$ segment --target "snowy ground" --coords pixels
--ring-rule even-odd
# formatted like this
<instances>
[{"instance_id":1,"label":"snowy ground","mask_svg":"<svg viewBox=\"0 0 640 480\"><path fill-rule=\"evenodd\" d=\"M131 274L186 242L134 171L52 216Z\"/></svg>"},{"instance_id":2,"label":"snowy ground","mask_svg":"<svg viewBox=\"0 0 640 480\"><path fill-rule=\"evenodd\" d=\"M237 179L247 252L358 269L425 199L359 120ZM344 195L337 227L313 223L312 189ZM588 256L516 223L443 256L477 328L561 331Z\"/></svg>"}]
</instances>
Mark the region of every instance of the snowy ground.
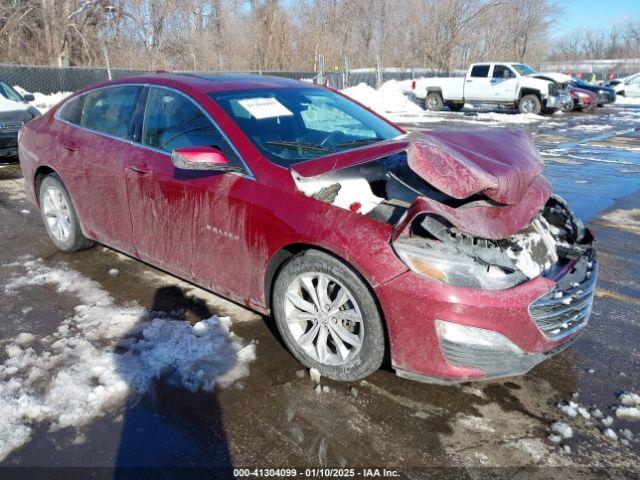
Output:
<instances>
[{"instance_id":1,"label":"snowy ground","mask_svg":"<svg viewBox=\"0 0 640 480\"><path fill-rule=\"evenodd\" d=\"M592 319L583 336L570 348L522 377L446 387L420 384L398 378L387 368L358 383L340 384L320 379L320 389L281 345L271 321L102 246L68 256L56 250L45 235L38 212L26 202L18 166L0 166L0 298L0 465L216 467L220 477L229 476L233 466L384 466L406 469L432 467L557 467L577 476L600 473L623 477L640 469L640 357L637 352L640 339L640 252L637 247L640 228L640 107L631 102L600 109L596 115L573 114L534 118L499 112L484 112L472 117L459 113L426 114L388 85L389 96L356 87L367 102L402 120L407 129L527 128L546 159L546 176L598 233L601 265Z\"/></svg>"}]
</instances>

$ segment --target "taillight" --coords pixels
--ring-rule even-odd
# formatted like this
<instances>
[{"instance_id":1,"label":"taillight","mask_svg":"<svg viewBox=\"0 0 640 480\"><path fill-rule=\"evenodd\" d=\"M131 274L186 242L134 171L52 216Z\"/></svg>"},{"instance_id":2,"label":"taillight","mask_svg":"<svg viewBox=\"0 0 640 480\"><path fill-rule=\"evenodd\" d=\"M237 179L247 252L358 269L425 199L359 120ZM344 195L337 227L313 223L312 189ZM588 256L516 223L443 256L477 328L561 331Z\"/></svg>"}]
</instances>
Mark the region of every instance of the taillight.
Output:
<instances>
[{"instance_id":1,"label":"taillight","mask_svg":"<svg viewBox=\"0 0 640 480\"><path fill-rule=\"evenodd\" d=\"M416 80L412 81L411 86L412 90L415 90L416 88L416 81L414 81Z\"/></svg>"}]
</instances>

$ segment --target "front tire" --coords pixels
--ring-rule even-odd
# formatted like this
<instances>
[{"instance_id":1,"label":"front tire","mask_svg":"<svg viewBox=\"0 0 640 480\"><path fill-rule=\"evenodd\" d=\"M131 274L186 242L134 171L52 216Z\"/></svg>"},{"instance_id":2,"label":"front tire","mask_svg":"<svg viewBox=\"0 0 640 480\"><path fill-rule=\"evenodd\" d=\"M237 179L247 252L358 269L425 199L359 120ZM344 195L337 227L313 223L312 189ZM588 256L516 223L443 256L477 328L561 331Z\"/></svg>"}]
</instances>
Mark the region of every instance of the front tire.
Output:
<instances>
[{"instance_id":1,"label":"front tire","mask_svg":"<svg viewBox=\"0 0 640 480\"><path fill-rule=\"evenodd\" d=\"M444 104L443 99L440 93L436 92L429 92L425 99L425 109L432 111L439 111L443 110Z\"/></svg>"},{"instance_id":2,"label":"front tire","mask_svg":"<svg viewBox=\"0 0 640 480\"><path fill-rule=\"evenodd\" d=\"M307 250L292 257L281 270L276 279L273 291L273 311L279 332L292 355L308 368L315 367L323 376L340 381L353 381L366 377L379 368L383 361L385 350L384 331L380 314L373 296L363 281L354 270L333 256L316 250Z\"/></svg>"},{"instance_id":3,"label":"front tire","mask_svg":"<svg viewBox=\"0 0 640 480\"><path fill-rule=\"evenodd\" d=\"M51 174L44 178L40 186L39 195L40 210L45 228L51 240L58 249L68 252L84 249L92 246L93 242L85 237L82 232L77 215L69 194L62 181L57 175Z\"/></svg>"},{"instance_id":4,"label":"front tire","mask_svg":"<svg viewBox=\"0 0 640 480\"><path fill-rule=\"evenodd\" d=\"M540 100L537 95L533 94L529 94L522 97L519 102L518 106L520 114L532 114L539 115L542 109L542 105Z\"/></svg>"}]
</instances>

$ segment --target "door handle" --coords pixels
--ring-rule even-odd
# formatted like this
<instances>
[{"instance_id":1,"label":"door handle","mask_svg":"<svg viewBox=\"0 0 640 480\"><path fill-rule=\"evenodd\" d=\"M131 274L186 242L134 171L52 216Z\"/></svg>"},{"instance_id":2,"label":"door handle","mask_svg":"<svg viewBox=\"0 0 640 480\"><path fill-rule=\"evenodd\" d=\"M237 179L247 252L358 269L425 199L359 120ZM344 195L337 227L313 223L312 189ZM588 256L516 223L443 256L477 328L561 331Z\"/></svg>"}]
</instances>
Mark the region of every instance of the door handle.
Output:
<instances>
[{"instance_id":1,"label":"door handle","mask_svg":"<svg viewBox=\"0 0 640 480\"><path fill-rule=\"evenodd\" d=\"M465 81L468 83L471 83L473 81L469 79Z\"/></svg>"},{"instance_id":2,"label":"door handle","mask_svg":"<svg viewBox=\"0 0 640 480\"><path fill-rule=\"evenodd\" d=\"M142 175L146 175L150 174L150 170L146 169L146 165L129 165L128 164L127 169L137 174Z\"/></svg>"},{"instance_id":3,"label":"door handle","mask_svg":"<svg viewBox=\"0 0 640 480\"><path fill-rule=\"evenodd\" d=\"M77 145L75 141L63 141L61 144L63 148L69 151L73 152L77 150Z\"/></svg>"}]
</instances>

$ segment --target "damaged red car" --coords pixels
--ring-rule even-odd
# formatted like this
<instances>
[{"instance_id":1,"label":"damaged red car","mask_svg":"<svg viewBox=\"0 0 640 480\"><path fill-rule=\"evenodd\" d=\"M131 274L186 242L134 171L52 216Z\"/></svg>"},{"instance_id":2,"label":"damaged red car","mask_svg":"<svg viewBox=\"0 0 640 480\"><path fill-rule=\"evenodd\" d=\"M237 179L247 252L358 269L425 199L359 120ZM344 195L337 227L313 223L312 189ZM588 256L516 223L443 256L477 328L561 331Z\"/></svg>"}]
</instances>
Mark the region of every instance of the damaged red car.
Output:
<instances>
[{"instance_id":1,"label":"damaged red car","mask_svg":"<svg viewBox=\"0 0 640 480\"><path fill-rule=\"evenodd\" d=\"M529 136L518 131L409 133L337 92L311 84L267 77L158 74L109 82L80 91L21 129L18 152L29 198L40 209L49 237L58 248L70 252L102 243L275 318L281 336L295 358L334 380L356 380L374 372L387 357L398 375L430 382L456 382L521 374L570 345L587 324L592 304L597 266L593 237L543 177L543 163Z\"/></svg>"}]
</instances>

